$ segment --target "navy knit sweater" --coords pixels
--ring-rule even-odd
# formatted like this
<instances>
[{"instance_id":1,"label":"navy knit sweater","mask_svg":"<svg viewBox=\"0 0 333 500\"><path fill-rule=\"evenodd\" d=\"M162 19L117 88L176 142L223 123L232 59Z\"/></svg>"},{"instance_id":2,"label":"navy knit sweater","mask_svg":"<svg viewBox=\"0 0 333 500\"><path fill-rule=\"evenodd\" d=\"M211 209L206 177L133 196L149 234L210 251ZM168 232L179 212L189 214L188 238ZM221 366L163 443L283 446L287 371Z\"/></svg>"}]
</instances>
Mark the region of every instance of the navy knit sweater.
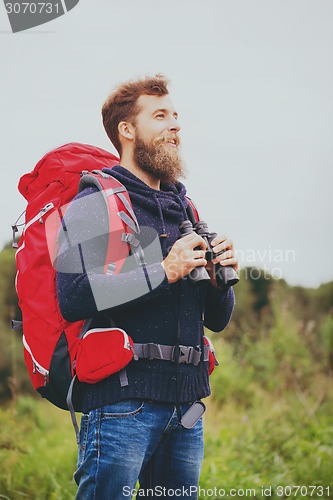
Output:
<instances>
[{"instance_id":1,"label":"navy knit sweater","mask_svg":"<svg viewBox=\"0 0 333 500\"><path fill-rule=\"evenodd\" d=\"M128 190L141 231L139 237L145 250L148 274L152 291L139 292L147 289L146 276L141 267L133 263L133 258L128 259L120 274L104 274L100 271L103 267L108 239L108 219L105 204L94 187L88 187L79 194L66 212L64 222L72 244L69 248L63 241L57 264L57 289L61 312L67 321L76 321L80 319L94 318L91 327L109 327L111 317L117 327L124 329L132 338L134 342L176 345L178 333L180 344L194 347L202 346L202 311L204 307L204 326L214 331L222 331L229 322L234 305L234 296L232 288L223 293L209 284L201 291L186 279L182 279L175 283L169 284L161 262L180 235L178 227L180 222L188 218L186 212L187 201L185 187L182 183L161 185L161 190L152 189L126 169L116 165L112 170L104 169L123 184ZM171 361L139 359L131 361L126 369L129 385L121 387L118 374L113 375L96 384L83 384L83 412L127 398L147 399L163 402L182 403L191 402L210 395L207 362L201 361L197 367L191 364L176 364ZM160 238L159 251L151 244L156 233ZM76 246L75 241L84 241L84 245Z\"/></svg>"}]
</instances>

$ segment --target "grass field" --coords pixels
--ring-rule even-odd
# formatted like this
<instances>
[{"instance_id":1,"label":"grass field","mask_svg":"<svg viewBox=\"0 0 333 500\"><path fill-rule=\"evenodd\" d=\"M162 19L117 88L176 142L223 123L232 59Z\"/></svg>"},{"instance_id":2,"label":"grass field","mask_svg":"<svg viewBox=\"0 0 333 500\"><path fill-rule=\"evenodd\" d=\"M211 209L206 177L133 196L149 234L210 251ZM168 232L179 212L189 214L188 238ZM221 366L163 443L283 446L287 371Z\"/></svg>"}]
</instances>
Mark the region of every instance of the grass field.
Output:
<instances>
[{"instance_id":1,"label":"grass field","mask_svg":"<svg viewBox=\"0 0 333 500\"><path fill-rule=\"evenodd\" d=\"M237 288L235 313L232 321L222 335L212 335L221 365L211 377L212 395L206 402L208 409L204 417L205 427L205 456L200 484L200 499L231 498L288 498L292 499L333 498L333 281L314 290L290 286L284 282L243 279ZM8 331L8 318L0 318L0 429L0 499L65 500L74 498L76 489L72 477L75 470L77 452L74 433L68 412L60 410L36 396L27 395L30 385L23 362L21 339ZM0 292L0 310L9 312L10 308ZM10 267L2 265L0 275L5 272Z\"/></svg>"},{"instance_id":2,"label":"grass field","mask_svg":"<svg viewBox=\"0 0 333 500\"><path fill-rule=\"evenodd\" d=\"M306 391L294 383L282 391L262 389L255 378L251 381L245 369L235 365L231 345L225 344L219 351L221 365L212 378L213 396L207 400L208 409L205 416L205 458L200 485L202 489L200 498L221 498L222 489L236 498L252 497L263 498L262 488L272 488L269 498L333 498L332 472L333 468L333 424L332 420L333 394L331 377L319 373L315 375ZM65 500L74 498L76 488L72 479L76 461L76 447L75 438L69 414L40 399L20 396L17 401L0 409L1 426L0 431L0 498L44 500ZM292 486L303 486L302 494L294 495L284 488ZM325 488L321 496L319 487ZM239 382L243 375L243 385Z\"/></svg>"}]
</instances>

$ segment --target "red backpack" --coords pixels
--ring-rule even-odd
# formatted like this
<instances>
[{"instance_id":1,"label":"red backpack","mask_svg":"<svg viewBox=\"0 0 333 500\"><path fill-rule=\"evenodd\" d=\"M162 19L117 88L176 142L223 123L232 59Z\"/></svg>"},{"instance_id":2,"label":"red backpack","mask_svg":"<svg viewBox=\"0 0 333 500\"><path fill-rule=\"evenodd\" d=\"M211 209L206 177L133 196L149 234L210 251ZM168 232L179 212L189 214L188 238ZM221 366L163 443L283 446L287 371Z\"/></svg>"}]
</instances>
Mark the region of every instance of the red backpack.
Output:
<instances>
[{"instance_id":1,"label":"red backpack","mask_svg":"<svg viewBox=\"0 0 333 500\"><path fill-rule=\"evenodd\" d=\"M106 196L110 227L104 272L107 272L108 262L116 263L114 272L119 273L130 251L137 252L140 247L135 236L139 229L127 190L119 181L102 171L103 167L111 168L120 161L108 152L96 147L77 143L70 143L47 153L37 164L33 171L21 177L18 188L28 202L23 232L17 246L16 259L17 272L16 288L22 313L24 357L33 386L42 396L61 408L80 411L80 383L73 388L76 374L80 381L94 383L113 373L120 371L135 356L144 357L144 344L135 344L123 330L115 328L89 330L89 321L68 322L62 316L57 299L55 262L58 250L58 235L66 208L75 196L81 182L82 188L92 184L102 191L107 192ZM184 345L187 362L198 363L200 358L197 352L190 350ZM205 359L210 361L210 374L216 362L205 338ZM189 216L194 222L199 219L195 206L189 199ZM174 346L162 346L163 359L170 359ZM118 230L127 237L117 239ZM126 374L120 381L126 384ZM17 232L17 226L13 225L13 232ZM79 357L83 362L78 364Z\"/></svg>"},{"instance_id":2,"label":"red backpack","mask_svg":"<svg viewBox=\"0 0 333 500\"><path fill-rule=\"evenodd\" d=\"M23 232L19 242L16 254L16 289L22 314L24 357L33 386L42 396L61 408L68 409L66 399L68 390L74 374L75 361L85 321L71 323L62 318L57 298L55 261L58 249L58 234L66 207L78 192L78 187L83 174L85 185L93 184L101 190L113 190L117 193L107 197L109 219L113 234L118 230L133 235L133 230L119 217L115 217L114 213L125 213L130 225L136 227L137 223L126 188L117 180L100 171L104 167L111 168L120 161L113 154L96 147L75 143L70 143L47 153L37 164L33 171L21 177L18 188L21 193L28 201ZM114 240L109 243L105 262L116 261L116 268L114 272L119 273L129 252L129 242ZM127 339L128 343L128 363L133 356L131 341ZM79 394L74 407L79 410ZM17 231L17 227L13 225L13 232ZM124 334L120 333L123 342Z\"/></svg>"}]
</instances>

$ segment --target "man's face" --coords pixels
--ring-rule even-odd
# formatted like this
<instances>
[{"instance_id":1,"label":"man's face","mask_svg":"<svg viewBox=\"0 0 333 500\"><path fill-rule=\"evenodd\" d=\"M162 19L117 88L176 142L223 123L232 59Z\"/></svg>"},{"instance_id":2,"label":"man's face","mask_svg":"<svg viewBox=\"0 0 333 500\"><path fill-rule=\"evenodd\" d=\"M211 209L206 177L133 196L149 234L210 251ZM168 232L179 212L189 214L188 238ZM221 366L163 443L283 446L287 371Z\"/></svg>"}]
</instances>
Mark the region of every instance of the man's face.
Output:
<instances>
[{"instance_id":1,"label":"man's face","mask_svg":"<svg viewBox=\"0 0 333 500\"><path fill-rule=\"evenodd\" d=\"M161 180L161 182L176 182L180 176L184 176L185 170L179 152L179 147L180 143L178 135L180 128L178 121L178 115L169 96L167 95L161 97L157 96L143 95L138 100L138 105L140 110L135 119L135 140L133 156L138 167L147 172L154 178Z\"/></svg>"}]
</instances>

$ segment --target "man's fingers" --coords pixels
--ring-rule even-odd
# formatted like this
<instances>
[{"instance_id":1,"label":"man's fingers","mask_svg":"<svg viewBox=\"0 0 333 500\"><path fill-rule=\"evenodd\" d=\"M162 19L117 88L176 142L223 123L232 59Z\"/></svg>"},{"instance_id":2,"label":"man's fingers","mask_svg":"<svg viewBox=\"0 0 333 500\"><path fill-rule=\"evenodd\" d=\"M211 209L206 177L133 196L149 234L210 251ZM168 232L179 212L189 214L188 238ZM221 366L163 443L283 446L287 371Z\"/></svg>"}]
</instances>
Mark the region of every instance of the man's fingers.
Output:
<instances>
[{"instance_id":1,"label":"man's fingers","mask_svg":"<svg viewBox=\"0 0 333 500\"><path fill-rule=\"evenodd\" d=\"M236 258L234 256L233 258L225 259L227 260L223 260L219 263L224 267L227 266L231 266L235 268L236 272L238 268L238 262Z\"/></svg>"},{"instance_id":2,"label":"man's fingers","mask_svg":"<svg viewBox=\"0 0 333 500\"><path fill-rule=\"evenodd\" d=\"M193 262L196 268L197 267L202 266L206 266L207 264L207 260L203 258L195 258L194 257Z\"/></svg>"},{"instance_id":3,"label":"man's fingers","mask_svg":"<svg viewBox=\"0 0 333 500\"><path fill-rule=\"evenodd\" d=\"M196 259L200 259L205 258L205 251L201 250L194 250L194 258Z\"/></svg>"},{"instance_id":4,"label":"man's fingers","mask_svg":"<svg viewBox=\"0 0 333 500\"><path fill-rule=\"evenodd\" d=\"M234 253L233 250L228 250L219 255L213 259L213 263L217 263L227 259L232 258L234 257Z\"/></svg>"},{"instance_id":5,"label":"man's fingers","mask_svg":"<svg viewBox=\"0 0 333 500\"><path fill-rule=\"evenodd\" d=\"M204 251L207 247L207 245L204 239L196 233L194 232L187 235L179 240L178 240L182 245L186 246L188 245L193 250L196 246L200 246Z\"/></svg>"},{"instance_id":6,"label":"man's fingers","mask_svg":"<svg viewBox=\"0 0 333 500\"><path fill-rule=\"evenodd\" d=\"M227 241L227 236L225 235L217 235L217 237L216 235L212 241L211 240L211 245L214 246L215 246L225 241L226 239Z\"/></svg>"},{"instance_id":7,"label":"man's fingers","mask_svg":"<svg viewBox=\"0 0 333 500\"><path fill-rule=\"evenodd\" d=\"M218 253L222 251L230 249L232 250L233 248L233 241L230 239L225 239L224 241L213 247L213 251L214 253Z\"/></svg>"}]
</instances>

